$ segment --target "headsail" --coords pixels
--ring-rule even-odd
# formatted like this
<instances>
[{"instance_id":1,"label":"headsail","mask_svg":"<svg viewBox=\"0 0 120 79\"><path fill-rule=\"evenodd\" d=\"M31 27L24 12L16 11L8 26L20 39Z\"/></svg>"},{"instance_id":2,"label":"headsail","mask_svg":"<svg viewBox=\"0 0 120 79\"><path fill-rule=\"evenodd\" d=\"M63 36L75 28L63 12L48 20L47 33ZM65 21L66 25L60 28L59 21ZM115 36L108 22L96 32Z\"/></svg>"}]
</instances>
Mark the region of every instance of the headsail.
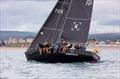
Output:
<instances>
[{"instance_id":1,"label":"headsail","mask_svg":"<svg viewBox=\"0 0 120 79\"><path fill-rule=\"evenodd\" d=\"M66 15L68 11L68 9L70 5L71 0L59 0L52 11L48 18L41 29L40 30L36 37L33 41L28 50L28 51L32 51L36 50L40 42L41 43L48 42L52 44L55 44L58 39L58 37L61 31L63 24L65 20Z\"/></svg>"},{"instance_id":2,"label":"headsail","mask_svg":"<svg viewBox=\"0 0 120 79\"><path fill-rule=\"evenodd\" d=\"M36 50L40 42L41 43L48 42L52 44L55 44L62 39L65 40L73 42L75 41L83 43L85 43L87 39L89 30L90 23L92 10L93 4L93 0L59 0L46 21L36 37L33 41L28 50L28 51L32 51L31 52Z\"/></svg>"}]
</instances>

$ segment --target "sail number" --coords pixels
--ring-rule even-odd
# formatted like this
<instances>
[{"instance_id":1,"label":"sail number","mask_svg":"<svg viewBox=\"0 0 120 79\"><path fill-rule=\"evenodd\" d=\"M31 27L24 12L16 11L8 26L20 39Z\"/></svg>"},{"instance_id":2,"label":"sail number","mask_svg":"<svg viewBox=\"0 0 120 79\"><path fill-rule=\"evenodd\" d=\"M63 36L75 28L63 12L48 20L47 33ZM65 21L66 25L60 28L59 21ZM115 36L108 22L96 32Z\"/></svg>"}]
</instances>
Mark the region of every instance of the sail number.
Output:
<instances>
[{"instance_id":1,"label":"sail number","mask_svg":"<svg viewBox=\"0 0 120 79\"><path fill-rule=\"evenodd\" d=\"M89 6L93 4L93 0L87 0L86 2L86 6Z\"/></svg>"},{"instance_id":2,"label":"sail number","mask_svg":"<svg viewBox=\"0 0 120 79\"><path fill-rule=\"evenodd\" d=\"M55 9L55 13L62 14L63 14L63 10L59 9Z\"/></svg>"}]
</instances>

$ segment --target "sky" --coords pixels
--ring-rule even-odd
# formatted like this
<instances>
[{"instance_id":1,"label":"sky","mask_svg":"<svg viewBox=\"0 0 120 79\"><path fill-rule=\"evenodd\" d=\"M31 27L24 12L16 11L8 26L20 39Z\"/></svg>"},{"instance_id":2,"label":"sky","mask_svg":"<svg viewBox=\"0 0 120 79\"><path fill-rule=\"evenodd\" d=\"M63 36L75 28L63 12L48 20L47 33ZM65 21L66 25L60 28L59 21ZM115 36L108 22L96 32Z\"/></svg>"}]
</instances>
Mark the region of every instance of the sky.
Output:
<instances>
[{"instance_id":1,"label":"sky","mask_svg":"<svg viewBox=\"0 0 120 79\"><path fill-rule=\"evenodd\" d=\"M58 0L0 0L0 30L3 31L25 31L34 32L38 32L40 28L43 24L47 18L49 14L54 7L57 1ZM120 0L94 0L94 4L92 18L90 30L90 33L120 33Z\"/></svg>"}]
</instances>

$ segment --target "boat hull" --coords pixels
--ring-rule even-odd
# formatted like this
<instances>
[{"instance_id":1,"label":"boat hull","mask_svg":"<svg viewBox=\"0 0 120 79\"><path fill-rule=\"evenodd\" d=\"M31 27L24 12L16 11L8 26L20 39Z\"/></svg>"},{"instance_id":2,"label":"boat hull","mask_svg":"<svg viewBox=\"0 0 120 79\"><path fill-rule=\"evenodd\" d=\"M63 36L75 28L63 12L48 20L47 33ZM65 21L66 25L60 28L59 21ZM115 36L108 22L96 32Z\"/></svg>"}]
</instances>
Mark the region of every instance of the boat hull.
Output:
<instances>
[{"instance_id":1,"label":"boat hull","mask_svg":"<svg viewBox=\"0 0 120 79\"><path fill-rule=\"evenodd\" d=\"M81 52L79 54L67 53L66 54L64 53L46 53L42 54L38 52L35 52L31 54L29 52L25 52L26 57L28 61L35 60L33 61L44 62L54 63L59 62L63 63L78 62L96 62L100 60L100 57L96 54L95 54L90 51L85 51Z\"/></svg>"}]
</instances>

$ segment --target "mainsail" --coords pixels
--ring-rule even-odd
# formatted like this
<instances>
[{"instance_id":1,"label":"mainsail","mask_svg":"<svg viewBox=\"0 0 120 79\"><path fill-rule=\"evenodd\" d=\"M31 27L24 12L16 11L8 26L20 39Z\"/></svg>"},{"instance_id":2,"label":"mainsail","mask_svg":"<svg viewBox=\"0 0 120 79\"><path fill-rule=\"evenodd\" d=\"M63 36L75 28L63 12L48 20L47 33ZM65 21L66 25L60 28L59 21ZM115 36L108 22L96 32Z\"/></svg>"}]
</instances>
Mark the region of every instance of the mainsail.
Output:
<instances>
[{"instance_id":1,"label":"mainsail","mask_svg":"<svg viewBox=\"0 0 120 79\"><path fill-rule=\"evenodd\" d=\"M85 43L87 41L90 24L92 11L93 4L93 0L59 0L52 11L48 18L33 41L28 50L29 51L35 51L40 43L48 42L55 45L59 41L64 40L72 42L76 42Z\"/></svg>"},{"instance_id":2,"label":"mainsail","mask_svg":"<svg viewBox=\"0 0 120 79\"><path fill-rule=\"evenodd\" d=\"M66 19L63 26L64 28L63 27L62 38L63 40L67 40L72 42L76 42L85 43L87 41L90 24L92 11L93 4L93 0L72 0L72 4L69 11L68 16L67 14Z\"/></svg>"}]
</instances>

